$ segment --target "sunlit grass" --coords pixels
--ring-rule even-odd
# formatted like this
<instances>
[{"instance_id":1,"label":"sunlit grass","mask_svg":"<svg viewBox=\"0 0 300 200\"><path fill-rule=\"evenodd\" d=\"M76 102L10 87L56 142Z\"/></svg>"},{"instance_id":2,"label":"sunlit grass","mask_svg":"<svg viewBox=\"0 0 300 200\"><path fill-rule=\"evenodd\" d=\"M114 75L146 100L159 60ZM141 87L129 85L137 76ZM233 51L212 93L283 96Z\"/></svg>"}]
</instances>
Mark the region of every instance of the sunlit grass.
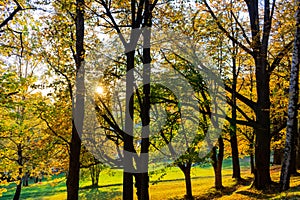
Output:
<instances>
[{"instance_id":1,"label":"sunlit grass","mask_svg":"<svg viewBox=\"0 0 300 200\"><path fill-rule=\"evenodd\" d=\"M192 167L192 180L193 194L196 199L220 199L224 200L253 199L300 199L300 177L291 177L291 189L286 192L279 193L276 189L264 192L253 189L250 188L252 177L247 167L243 167L242 172L242 177L247 181L242 185L237 185L235 180L231 178L231 173L232 171L227 161L225 161L223 171L222 170L224 190L218 191L214 189L214 175L213 170L210 166L202 167ZM82 179L81 178L79 195L81 200L99 199L104 200L114 200L121 199L122 195L122 170L113 170L101 173L99 187L95 188L90 187L91 183L89 177ZM150 179L150 197L155 200L172 199L183 199L185 192L185 185L183 173L176 167L171 167L166 169L166 175L161 178L161 174L152 175ZM31 182L29 187L23 187L21 195L21 199L32 200L62 200L66 199L66 187L65 183L66 179L64 175L61 175L51 180L45 180L41 183L35 184ZM0 199L11 200L13 196L15 188L15 185L11 184L6 186L7 190ZM278 182L280 174L280 166L272 167L271 173L273 181ZM160 176L161 180L157 181Z\"/></svg>"}]
</instances>

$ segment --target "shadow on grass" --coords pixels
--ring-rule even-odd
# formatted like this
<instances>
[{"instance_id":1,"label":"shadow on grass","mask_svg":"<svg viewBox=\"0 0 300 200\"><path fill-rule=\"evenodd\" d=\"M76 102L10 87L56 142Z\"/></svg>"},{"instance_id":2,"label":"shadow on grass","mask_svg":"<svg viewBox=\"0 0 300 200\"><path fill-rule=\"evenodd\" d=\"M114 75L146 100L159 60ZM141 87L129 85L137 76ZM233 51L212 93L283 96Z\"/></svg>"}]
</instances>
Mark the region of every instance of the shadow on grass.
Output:
<instances>
[{"instance_id":1,"label":"shadow on grass","mask_svg":"<svg viewBox=\"0 0 300 200\"><path fill-rule=\"evenodd\" d=\"M257 193L253 191L248 190L246 191L239 191L235 193L250 197L258 199L268 199L272 197L272 195L268 194L261 193Z\"/></svg>"},{"instance_id":2,"label":"shadow on grass","mask_svg":"<svg viewBox=\"0 0 300 200\"><path fill-rule=\"evenodd\" d=\"M224 187L223 189L219 190L217 190L213 187L206 193L202 195L194 197L194 200L209 200L222 197L222 196L226 195L230 195L234 193L238 188L240 185L245 186L250 185L253 179L253 178L248 177L250 178L244 179L243 179L232 186L230 187ZM180 198L177 197L173 198L168 200L185 200L185 198Z\"/></svg>"},{"instance_id":3,"label":"shadow on grass","mask_svg":"<svg viewBox=\"0 0 300 200\"><path fill-rule=\"evenodd\" d=\"M79 195L80 195L80 199L85 200L91 200L95 199L108 200L114 199L119 196L119 198L122 194L122 193L118 187L112 187L107 191L103 191L100 189L98 189L102 187L90 187L90 189L81 189ZM84 187L87 188L89 187Z\"/></svg>"},{"instance_id":4,"label":"shadow on grass","mask_svg":"<svg viewBox=\"0 0 300 200\"><path fill-rule=\"evenodd\" d=\"M219 198L225 195L230 195L234 193L238 188L240 185L245 186L249 185L249 187L252 181L254 179L249 177L245 179L243 179L241 180L232 186L230 187L224 187L224 188L220 190L216 190L214 187L209 190L206 194L200 196L196 196L195 199L196 200L208 200L216 198Z\"/></svg>"},{"instance_id":5,"label":"shadow on grass","mask_svg":"<svg viewBox=\"0 0 300 200\"><path fill-rule=\"evenodd\" d=\"M29 188L31 190L25 190L28 188L21 190L21 195L20 199L42 199L43 197L47 197L55 195L58 193L63 192L65 192L65 189L58 189L50 191L48 190L43 190L43 188L39 189L36 189L36 188L33 190ZM14 190L13 192L3 193L1 200L9 200L13 199L14 194Z\"/></svg>"},{"instance_id":6,"label":"shadow on grass","mask_svg":"<svg viewBox=\"0 0 300 200\"><path fill-rule=\"evenodd\" d=\"M124 185L121 183L117 183L119 184L111 184L99 186L94 186L90 185L88 186L80 187L81 190L91 189L102 188L112 187L116 186L120 186Z\"/></svg>"}]
</instances>

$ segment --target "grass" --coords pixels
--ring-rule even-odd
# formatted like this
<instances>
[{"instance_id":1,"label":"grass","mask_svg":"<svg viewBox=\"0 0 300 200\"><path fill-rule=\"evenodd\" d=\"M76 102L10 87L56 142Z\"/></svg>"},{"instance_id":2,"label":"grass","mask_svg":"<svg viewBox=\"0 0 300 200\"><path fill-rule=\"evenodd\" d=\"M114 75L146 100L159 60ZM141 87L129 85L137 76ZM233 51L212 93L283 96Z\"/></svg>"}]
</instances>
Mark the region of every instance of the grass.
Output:
<instances>
[{"instance_id":1,"label":"grass","mask_svg":"<svg viewBox=\"0 0 300 200\"><path fill-rule=\"evenodd\" d=\"M242 177L245 179L244 184L240 185L236 184L235 180L231 178L231 165L230 160L225 160L222 173L223 175L223 184L225 188L221 191L216 191L213 186L214 184L214 176L212 168L209 166L196 166L192 168L192 178L193 194L195 198L203 200L208 199L220 199L224 200L239 199L300 199L300 177L291 177L291 189L286 192L279 193L276 188L272 188L268 191L263 192L250 188L252 177L247 167L246 161L242 161ZM151 182L149 187L151 199L158 200L166 199L173 200L183 199L185 192L184 177L181 171L177 167L172 167L166 169L166 175L156 174L150 177ZM101 174L99 188L90 188L91 181L87 178L80 181L80 189L79 194L81 200L95 200L99 199L104 200L112 200L121 199L122 193L122 170L113 170L114 175L107 171ZM58 175L37 184L31 183L29 187L22 187L21 199L32 200L61 200L66 199L66 188L64 175ZM15 188L15 184L7 184L1 187L7 189L7 190L0 199L7 200L11 200L13 197ZM279 182L280 166L276 166L271 169L272 181ZM161 181L156 181L159 177Z\"/></svg>"}]
</instances>

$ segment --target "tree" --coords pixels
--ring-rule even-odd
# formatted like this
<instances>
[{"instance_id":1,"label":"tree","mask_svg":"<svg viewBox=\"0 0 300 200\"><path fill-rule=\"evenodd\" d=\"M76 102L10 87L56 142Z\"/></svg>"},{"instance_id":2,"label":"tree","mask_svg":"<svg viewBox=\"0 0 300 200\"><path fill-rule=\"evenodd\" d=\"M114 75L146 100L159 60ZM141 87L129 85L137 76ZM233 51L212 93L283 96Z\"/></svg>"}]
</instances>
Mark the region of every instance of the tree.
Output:
<instances>
[{"instance_id":1,"label":"tree","mask_svg":"<svg viewBox=\"0 0 300 200\"><path fill-rule=\"evenodd\" d=\"M121 20L121 24L117 24L118 14L114 14L114 11L119 9L120 4L116 3L109 4L105 1L101 0L98 2L104 10L104 15L107 19L109 29L113 29L117 32L125 50L126 62L126 100L128 103L125 114L125 123L124 132L120 132L123 139L124 145L124 155L123 160L124 164L123 183L123 199L133 199L133 174L127 171L129 169L133 169L133 160L132 153L136 153L133 142L133 114L134 110L133 106L132 95L134 92L134 74L136 45L141 34L143 34L143 52L142 61L144 66L143 69L143 79L145 83L149 83L150 73L150 66L151 60L149 43L150 45L150 30L152 23L152 12L156 5L157 0L151 2L148 0L144 0L137 2L133 0L129 3L124 3L123 7L127 12L123 13L130 19L130 22ZM134 174L136 180L137 192L138 199L149 199L148 186L149 179L148 172L143 172ZM146 169L148 165L148 161L147 156L142 156L147 154L149 146L149 138L146 136L149 135L149 130L146 128L141 133L143 137L141 143L141 155L136 161L137 170ZM141 104L142 111L141 113L142 125L146 127L149 123L149 113L150 105L149 100L150 88L150 84L144 84L143 89L142 106ZM130 27L130 38L129 42L125 41L124 36L120 28L123 27Z\"/></svg>"},{"instance_id":2,"label":"tree","mask_svg":"<svg viewBox=\"0 0 300 200\"><path fill-rule=\"evenodd\" d=\"M85 55L84 48L84 8L85 0L76 0L76 54L74 58L76 66L76 91L75 95L76 101L75 109L76 113L73 109L72 128L72 134L70 144L70 152L69 171L67 179L67 200L78 200L79 183L80 161L80 155L81 143L80 134L82 134L84 115L84 111L80 109L84 106L84 74L85 76L84 67L84 59ZM73 118L77 115L75 119Z\"/></svg>"},{"instance_id":3,"label":"tree","mask_svg":"<svg viewBox=\"0 0 300 200\"><path fill-rule=\"evenodd\" d=\"M20 199L20 196L23 182L24 186L28 186L28 180L25 179L31 174L33 174L37 171L42 170L48 171L45 160L44 162L45 156L50 150L49 146L45 144L49 135L44 132L44 127L42 121L38 119L37 110L37 106L41 101L45 100L40 93L31 94L30 86L35 77L29 76L25 78L19 77L14 73L7 76L7 74L3 74L1 75L7 78L2 83L2 87L4 82L9 85L18 88L18 92L9 102L1 103L1 131L0 136L1 140L0 144L1 148L0 154L1 164L1 171L6 172L10 172L13 180L15 180L17 185L14 197L15 200Z\"/></svg>"},{"instance_id":4,"label":"tree","mask_svg":"<svg viewBox=\"0 0 300 200\"><path fill-rule=\"evenodd\" d=\"M274 16L275 5L276 5L275 1L271 2L269 0L265 0L262 6L260 6L259 1L251 1L245 0L248 16L249 14L250 29L244 28L243 23L240 23L240 28L243 32L243 39L239 40L234 38L221 22L207 1L204 1L205 6L219 28L228 38L250 55L251 55L254 61L255 69L257 100L258 101L254 102L237 94L237 98L242 101L254 110L256 116L255 129L256 138L255 151L255 177L253 185L258 189L262 189L268 187L271 183L271 179L269 170L270 162L270 142L271 138L270 127L270 76L271 74L291 48L291 42L281 45L281 50L276 52L274 59L268 59L270 35L272 30L272 24ZM250 30L251 36L251 42L246 32L246 31ZM226 88L232 93L232 88ZM263 13L263 16L260 15L260 9ZM246 40L246 44L242 43ZM236 20L238 24L238 19L236 19Z\"/></svg>"},{"instance_id":5,"label":"tree","mask_svg":"<svg viewBox=\"0 0 300 200\"><path fill-rule=\"evenodd\" d=\"M286 137L286 142L284 152L284 157L282 165L280 180L281 190L287 190L289 187L290 177L292 169L292 159L296 159L293 157L293 153L295 150L295 141L296 137L295 136L297 132L297 116L298 110L299 88L299 75L300 53L300 26L299 28L300 22L300 1L298 0L294 2L296 2L296 12L295 16L296 24L296 29L294 43L294 48L293 53L291 70L290 77L289 97L288 114L287 126Z\"/></svg>"}]
</instances>

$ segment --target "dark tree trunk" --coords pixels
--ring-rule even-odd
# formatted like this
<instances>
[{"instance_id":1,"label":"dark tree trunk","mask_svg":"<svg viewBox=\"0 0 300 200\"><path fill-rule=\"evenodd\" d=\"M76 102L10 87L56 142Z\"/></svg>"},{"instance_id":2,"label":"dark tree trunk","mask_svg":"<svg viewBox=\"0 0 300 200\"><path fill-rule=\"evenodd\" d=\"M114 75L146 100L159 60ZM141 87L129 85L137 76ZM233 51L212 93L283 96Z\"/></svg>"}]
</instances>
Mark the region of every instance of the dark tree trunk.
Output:
<instances>
[{"instance_id":1,"label":"dark tree trunk","mask_svg":"<svg viewBox=\"0 0 300 200\"><path fill-rule=\"evenodd\" d=\"M90 170L91 177L92 181L92 187L97 187L99 182L99 178L101 171L101 167L98 165L92 165L89 170Z\"/></svg>"},{"instance_id":2,"label":"dark tree trunk","mask_svg":"<svg viewBox=\"0 0 300 200\"><path fill-rule=\"evenodd\" d=\"M298 139L299 135L298 137L297 127L298 129L297 124L298 124L297 121L297 113L296 116L294 120L294 135L293 146L291 154L291 167L290 171L291 175L298 175L297 170L297 159Z\"/></svg>"},{"instance_id":3,"label":"dark tree trunk","mask_svg":"<svg viewBox=\"0 0 300 200\"><path fill-rule=\"evenodd\" d=\"M271 184L270 169L270 108L269 82L269 76L266 70L266 57L259 57L259 59L255 59L256 67L256 72L257 94L257 99L256 120L257 125L255 128L256 137L255 144L255 166L254 181L253 186L258 189L263 189L267 188Z\"/></svg>"},{"instance_id":4,"label":"dark tree trunk","mask_svg":"<svg viewBox=\"0 0 300 200\"><path fill-rule=\"evenodd\" d=\"M273 164L277 165L281 165L282 163L283 153L283 149L281 149L275 148L274 151L273 160Z\"/></svg>"},{"instance_id":5,"label":"dark tree trunk","mask_svg":"<svg viewBox=\"0 0 300 200\"><path fill-rule=\"evenodd\" d=\"M135 175L134 173L135 180L136 194L138 198L138 200L144 200L144 198L149 199L148 187L149 179L148 173L136 173ZM144 184L145 186L146 184L147 188L143 187ZM144 182L146 183L143 183Z\"/></svg>"},{"instance_id":6,"label":"dark tree trunk","mask_svg":"<svg viewBox=\"0 0 300 200\"><path fill-rule=\"evenodd\" d=\"M249 137L249 143L250 141L249 148L250 162L250 166L251 174L254 174L255 168L254 153L254 134L255 136L254 132L253 135Z\"/></svg>"},{"instance_id":7,"label":"dark tree trunk","mask_svg":"<svg viewBox=\"0 0 300 200\"><path fill-rule=\"evenodd\" d=\"M141 200L149 200L149 177L148 172L149 152L149 148L150 142L149 144L150 126L149 128L150 120L150 82L151 64L151 60L150 47L152 18L151 13L151 7L149 3L149 0L145 0L144 21L143 26L142 24L143 30L143 87L143 99L141 111L141 116L143 128L142 131L142 136L141 149L140 162L139 166L143 173L140 173L139 178L140 176L140 191L138 197Z\"/></svg>"},{"instance_id":8,"label":"dark tree trunk","mask_svg":"<svg viewBox=\"0 0 300 200\"><path fill-rule=\"evenodd\" d=\"M286 142L284 152L284 157L282 165L280 181L281 190L287 190L290 186L290 176L293 171L291 170L295 170L295 163L293 163L293 159L295 159L295 147L295 143L297 128L297 115L298 110L297 106L299 97L299 86L298 88L299 80L299 74L300 52L300 7L299 9L300 4L300 0L295 1L297 5L296 16L295 14L296 22L296 30L294 42L294 47L292 59L292 63L290 77L289 95L288 116L286 132Z\"/></svg>"},{"instance_id":9,"label":"dark tree trunk","mask_svg":"<svg viewBox=\"0 0 300 200\"><path fill-rule=\"evenodd\" d=\"M13 200L19 200L20 198L22 186L22 178L23 168L22 170L23 163L22 146L23 145L19 144L17 146L18 151L17 149L18 158L17 162L20 167L19 168L19 173L17 179L20 182L17 185L15 193Z\"/></svg>"},{"instance_id":10,"label":"dark tree trunk","mask_svg":"<svg viewBox=\"0 0 300 200\"><path fill-rule=\"evenodd\" d=\"M76 0L76 55L75 59L76 67L76 106L72 105L75 110L73 110L73 116L76 115L74 119L72 119L72 135L70 145L70 150L69 171L66 184L67 184L67 200L78 200L79 183L80 161L80 156L81 142L80 135L82 132L84 116L84 96L85 92L84 79L85 72L84 71L84 4L84 0Z\"/></svg>"},{"instance_id":11,"label":"dark tree trunk","mask_svg":"<svg viewBox=\"0 0 300 200\"><path fill-rule=\"evenodd\" d=\"M251 174L254 174L255 167L254 162L254 155L251 151L250 156L250 166Z\"/></svg>"},{"instance_id":12,"label":"dark tree trunk","mask_svg":"<svg viewBox=\"0 0 300 200\"><path fill-rule=\"evenodd\" d=\"M22 181L21 178L18 178L20 182L19 181L19 185L18 183L16 189L15 194L13 200L19 200L20 198L22 185Z\"/></svg>"},{"instance_id":13,"label":"dark tree trunk","mask_svg":"<svg viewBox=\"0 0 300 200\"><path fill-rule=\"evenodd\" d=\"M215 187L218 191L219 190L224 188L222 184L222 165L224 154L224 145L222 136L221 135L218 139L219 150L217 153L217 148L215 145L212 150L211 160L212 158L212 163L215 175Z\"/></svg>"},{"instance_id":14,"label":"dark tree trunk","mask_svg":"<svg viewBox=\"0 0 300 200\"><path fill-rule=\"evenodd\" d=\"M257 102L255 110L256 118L256 126L254 127L256 135L255 146L255 166L254 181L253 185L258 189L263 189L267 187L271 184L270 169L270 98L270 89L269 87L270 71L268 71L268 63L267 59L268 51L268 46L270 31L271 30L272 18L270 10L270 2L267 0L264 1L264 18L263 16L264 23L263 28L263 32L261 32L261 28L259 24L260 19L259 10L259 1L244 0L247 4L250 21L252 38L252 48L253 50L252 55L254 59L255 63L255 69L257 97Z\"/></svg>"},{"instance_id":15,"label":"dark tree trunk","mask_svg":"<svg viewBox=\"0 0 300 200\"><path fill-rule=\"evenodd\" d=\"M80 156L81 140L73 122L72 135L72 137L70 145L70 156L69 167L69 171L66 184L67 184L67 199L70 200L78 200L79 182L80 162Z\"/></svg>"},{"instance_id":16,"label":"dark tree trunk","mask_svg":"<svg viewBox=\"0 0 300 200\"><path fill-rule=\"evenodd\" d=\"M232 178L236 178L237 180L241 180L240 169L239 156L237 140L236 134L233 133L233 135L231 135L230 143L231 143L232 158L233 172Z\"/></svg>"},{"instance_id":17,"label":"dark tree trunk","mask_svg":"<svg viewBox=\"0 0 300 200\"><path fill-rule=\"evenodd\" d=\"M299 121L300 119L298 119L297 126L298 127L297 130L297 138L296 153L296 169L299 170L300 168L300 125Z\"/></svg>"},{"instance_id":18,"label":"dark tree trunk","mask_svg":"<svg viewBox=\"0 0 300 200\"><path fill-rule=\"evenodd\" d=\"M23 186L28 186L29 172L26 172L23 178Z\"/></svg>"},{"instance_id":19,"label":"dark tree trunk","mask_svg":"<svg viewBox=\"0 0 300 200\"><path fill-rule=\"evenodd\" d=\"M236 108L237 104L236 102L237 82L238 75L237 73L236 56L238 52L238 46L232 40L233 50L232 63L232 72L233 76L232 89L232 94L231 98L232 104L232 118L230 122L230 142L231 146L232 158L233 171L232 178L236 178L237 180L241 180L240 170L239 155L238 149L237 132L237 125L236 121L237 117L237 112ZM234 32L233 27L232 27L232 31L234 35Z\"/></svg>"},{"instance_id":20,"label":"dark tree trunk","mask_svg":"<svg viewBox=\"0 0 300 200\"><path fill-rule=\"evenodd\" d=\"M181 170L183 173L185 177L185 184L186 190L185 199L189 200L193 199L192 190L191 177L190 173L191 169L191 164L190 162L186 162L183 164L178 164L178 166Z\"/></svg>"},{"instance_id":21,"label":"dark tree trunk","mask_svg":"<svg viewBox=\"0 0 300 200\"><path fill-rule=\"evenodd\" d=\"M132 156L133 150L133 113L134 107L133 103L134 81L134 76L133 72L134 66L134 60L135 52L136 51L132 50L126 53L127 62L126 85L126 102L129 102L128 103L125 114L125 130L126 134L124 136L124 151L125 149L123 164L124 162L123 179L123 199L133 200L133 176L132 172L134 171L133 168L133 160Z\"/></svg>"}]
</instances>

